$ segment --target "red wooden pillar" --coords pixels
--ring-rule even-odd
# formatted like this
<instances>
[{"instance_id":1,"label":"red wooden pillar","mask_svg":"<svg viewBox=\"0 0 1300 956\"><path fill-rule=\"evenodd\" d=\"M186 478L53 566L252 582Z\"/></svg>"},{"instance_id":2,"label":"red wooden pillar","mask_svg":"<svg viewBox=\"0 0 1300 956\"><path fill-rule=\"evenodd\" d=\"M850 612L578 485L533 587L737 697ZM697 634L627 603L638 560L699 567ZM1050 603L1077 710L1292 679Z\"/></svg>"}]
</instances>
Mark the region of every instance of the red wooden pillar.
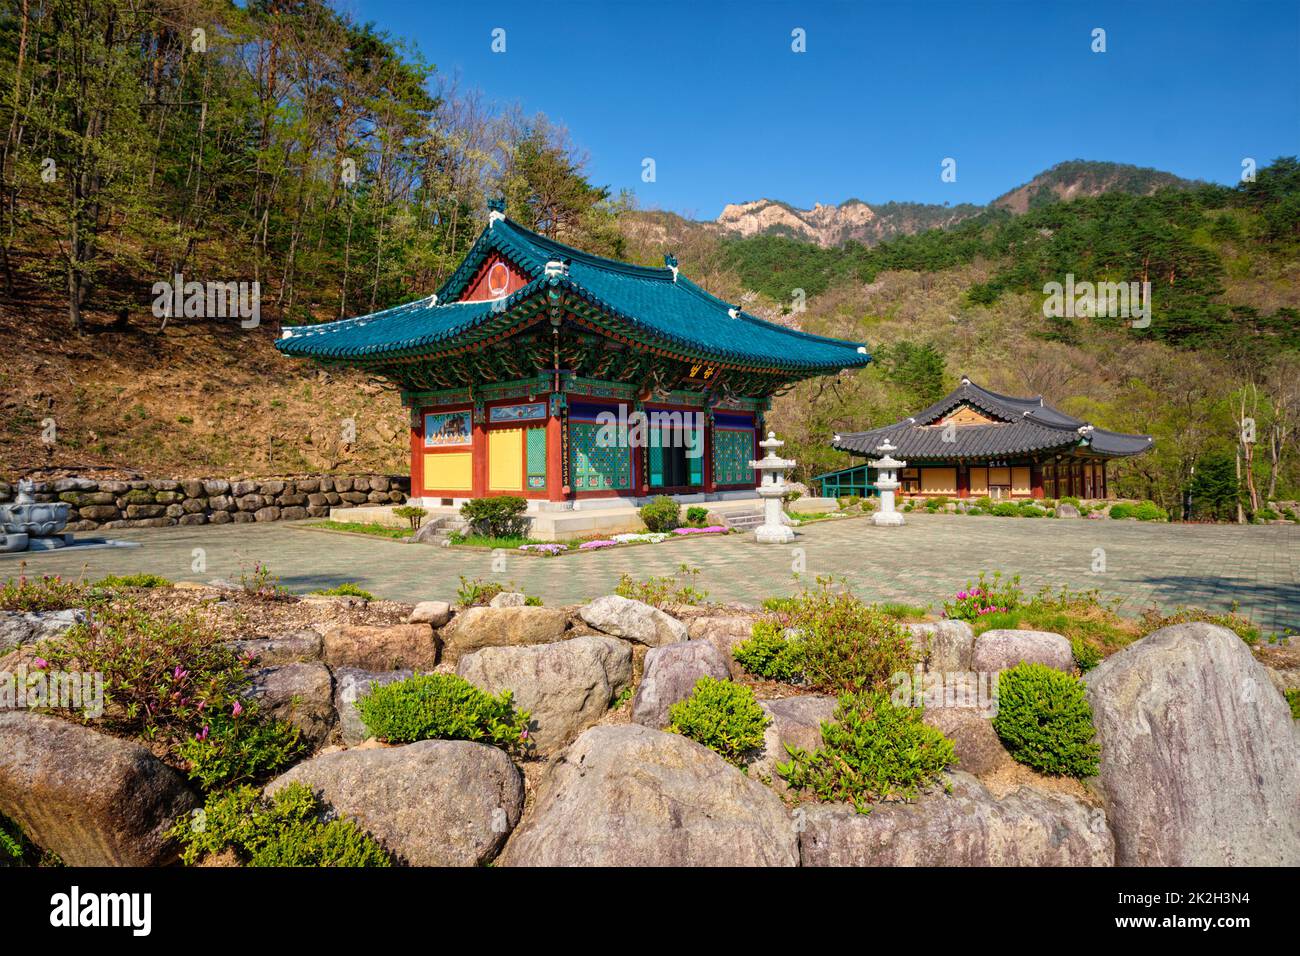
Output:
<instances>
[{"instance_id":1,"label":"red wooden pillar","mask_svg":"<svg viewBox=\"0 0 1300 956\"><path fill-rule=\"evenodd\" d=\"M1040 499L1045 497L1043 482L1043 476L1041 464L1037 463L1031 463L1030 468L1031 474L1030 478L1031 484L1031 498Z\"/></svg>"},{"instance_id":2,"label":"red wooden pillar","mask_svg":"<svg viewBox=\"0 0 1300 956\"><path fill-rule=\"evenodd\" d=\"M410 471L410 497L423 497L423 416L421 410L413 407L410 411L411 416L410 439L411 456Z\"/></svg>"},{"instance_id":3,"label":"red wooden pillar","mask_svg":"<svg viewBox=\"0 0 1300 956\"><path fill-rule=\"evenodd\" d=\"M963 463L959 463L957 467L957 498L970 498L970 488L969 467Z\"/></svg>"},{"instance_id":4,"label":"red wooden pillar","mask_svg":"<svg viewBox=\"0 0 1300 956\"><path fill-rule=\"evenodd\" d=\"M472 497L484 497L487 491L488 453L487 429L485 422L474 419L472 426Z\"/></svg>"},{"instance_id":5,"label":"red wooden pillar","mask_svg":"<svg viewBox=\"0 0 1300 956\"><path fill-rule=\"evenodd\" d=\"M548 417L546 426L547 436L547 481L548 501L557 502L565 500L567 491L563 484L563 437L562 433L563 423L560 415L552 414Z\"/></svg>"},{"instance_id":6,"label":"red wooden pillar","mask_svg":"<svg viewBox=\"0 0 1300 956\"><path fill-rule=\"evenodd\" d=\"M1103 500L1109 498L1107 471L1107 464L1104 460L1099 467L1100 473L1100 496Z\"/></svg>"},{"instance_id":7,"label":"red wooden pillar","mask_svg":"<svg viewBox=\"0 0 1300 956\"><path fill-rule=\"evenodd\" d=\"M707 411L706 420L703 427L704 437L702 453L704 457L702 464L703 488L706 493L713 493L716 488L713 464L713 426L707 422Z\"/></svg>"}]
</instances>

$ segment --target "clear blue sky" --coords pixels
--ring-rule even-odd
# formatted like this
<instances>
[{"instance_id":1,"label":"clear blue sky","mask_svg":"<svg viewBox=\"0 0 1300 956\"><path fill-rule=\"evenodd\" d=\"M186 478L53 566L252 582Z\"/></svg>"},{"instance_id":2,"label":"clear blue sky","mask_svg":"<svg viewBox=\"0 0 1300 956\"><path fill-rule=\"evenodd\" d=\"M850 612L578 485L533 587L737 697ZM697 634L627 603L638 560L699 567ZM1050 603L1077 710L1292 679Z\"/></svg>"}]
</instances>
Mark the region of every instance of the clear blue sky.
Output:
<instances>
[{"instance_id":1,"label":"clear blue sky","mask_svg":"<svg viewBox=\"0 0 1300 956\"><path fill-rule=\"evenodd\" d=\"M632 2L340 0L340 8L416 45L428 60L500 104L517 101L567 127L576 144L590 154L589 177L599 184L632 189L642 206L713 219L727 202L772 197L803 207L844 199L985 202L1057 162L1075 158L1121 161L1230 184L1238 179L1243 156L1260 162L1300 152L1300 0L1246 0L1094 3L1057 0L813 3L636 0ZM940 182L940 164L948 156L957 159L957 182ZM791 30L806 30L807 53L791 52ZM1105 28L1107 53L1092 53L1092 29ZM657 182L640 181L644 157L655 158ZM492 29L506 30L506 53L491 52Z\"/></svg>"}]
</instances>

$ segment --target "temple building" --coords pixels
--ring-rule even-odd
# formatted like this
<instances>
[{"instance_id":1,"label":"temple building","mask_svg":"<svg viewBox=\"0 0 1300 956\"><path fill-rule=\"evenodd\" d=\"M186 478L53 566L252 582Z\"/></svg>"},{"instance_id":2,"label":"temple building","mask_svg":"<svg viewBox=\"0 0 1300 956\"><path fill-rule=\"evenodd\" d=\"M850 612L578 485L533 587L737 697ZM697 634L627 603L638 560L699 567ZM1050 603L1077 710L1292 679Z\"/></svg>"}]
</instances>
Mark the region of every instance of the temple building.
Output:
<instances>
[{"instance_id":1,"label":"temple building","mask_svg":"<svg viewBox=\"0 0 1300 956\"><path fill-rule=\"evenodd\" d=\"M572 508L585 499L635 499L660 493L697 501L754 495L755 476L751 468L772 394L801 379L865 365L870 359L863 345L805 333L764 321L709 294L681 274L671 254L662 268L643 267L594 256L534 233L505 217L503 202L492 202L488 224L455 272L433 296L362 317L284 329L277 347L285 354L358 369L395 383L410 414L411 496L430 506L454 506L469 498L506 494L529 498L530 510Z\"/></svg>"},{"instance_id":2,"label":"temple building","mask_svg":"<svg viewBox=\"0 0 1300 956\"><path fill-rule=\"evenodd\" d=\"M834 436L832 447L869 459L879 457L877 447L887 438L896 448L891 455L907 462L900 474L902 496L926 496L1012 498L1057 498L1071 495L1085 500L1111 497L1106 465L1109 460L1143 453L1153 445L1150 436L1124 434L1101 429L1047 405L1041 397L1015 398L988 391L963 378L959 387L941 400L903 421L871 430ZM863 464L818 476L823 495L874 495L874 470Z\"/></svg>"}]
</instances>

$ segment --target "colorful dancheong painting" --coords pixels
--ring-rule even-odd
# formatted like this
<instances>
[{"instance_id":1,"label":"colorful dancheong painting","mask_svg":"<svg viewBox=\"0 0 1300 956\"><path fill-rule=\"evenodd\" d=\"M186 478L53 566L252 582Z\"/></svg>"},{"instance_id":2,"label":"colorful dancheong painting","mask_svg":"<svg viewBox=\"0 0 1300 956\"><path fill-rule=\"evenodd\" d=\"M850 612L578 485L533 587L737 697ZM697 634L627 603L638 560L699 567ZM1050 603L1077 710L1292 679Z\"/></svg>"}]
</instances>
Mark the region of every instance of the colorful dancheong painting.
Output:
<instances>
[{"instance_id":1,"label":"colorful dancheong painting","mask_svg":"<svg viewBox=\"0 0 1300 956\"><path fill-rule=\"evenodd\" d=\"M429 448L458 447L471 446L472 439L471 410L427 413L424 417L424 447Z\"/></svg>"}]
</instances>

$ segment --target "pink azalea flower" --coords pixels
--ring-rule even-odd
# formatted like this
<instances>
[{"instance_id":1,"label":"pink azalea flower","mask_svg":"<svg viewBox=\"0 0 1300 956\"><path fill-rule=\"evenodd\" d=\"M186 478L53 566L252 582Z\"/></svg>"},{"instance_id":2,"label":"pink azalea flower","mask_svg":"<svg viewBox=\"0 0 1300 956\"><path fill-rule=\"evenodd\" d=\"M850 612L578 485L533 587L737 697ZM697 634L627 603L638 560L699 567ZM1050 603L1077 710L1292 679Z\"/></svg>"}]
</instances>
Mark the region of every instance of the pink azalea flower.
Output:
<instances>
[{"instance_id":1,"label":"pink azalea flower","mask_svg":"<svg viewBox=\"0 0 1300 956\"><path fill-rule=\"evenodd\" d=\"M207 739L209 732L209 726L205 725L200 733L196 733L196 739L201 741Z\"/></svg>"},{"instance_id":2,"label":"pink azalea flower","mask_svg":"<svg viewBox=\"0 0 1300 956\"><path fill-rule=\"evenodd\" d=\"M37 657L34 661L34 666L38 669L45 669L50 665L46 659Z\"/></svg>"},{"instance_id":3,"label":"pink azalea flower","mask_svg":"<svg viewBox=\"0 0 1300 956\"><path fill-rule=\"evenodd\" d=\"M243 709L241 703L237 701L235 701L232 708L232 716L237 717L242 713Z\"/></svg>"}]
</instances>

